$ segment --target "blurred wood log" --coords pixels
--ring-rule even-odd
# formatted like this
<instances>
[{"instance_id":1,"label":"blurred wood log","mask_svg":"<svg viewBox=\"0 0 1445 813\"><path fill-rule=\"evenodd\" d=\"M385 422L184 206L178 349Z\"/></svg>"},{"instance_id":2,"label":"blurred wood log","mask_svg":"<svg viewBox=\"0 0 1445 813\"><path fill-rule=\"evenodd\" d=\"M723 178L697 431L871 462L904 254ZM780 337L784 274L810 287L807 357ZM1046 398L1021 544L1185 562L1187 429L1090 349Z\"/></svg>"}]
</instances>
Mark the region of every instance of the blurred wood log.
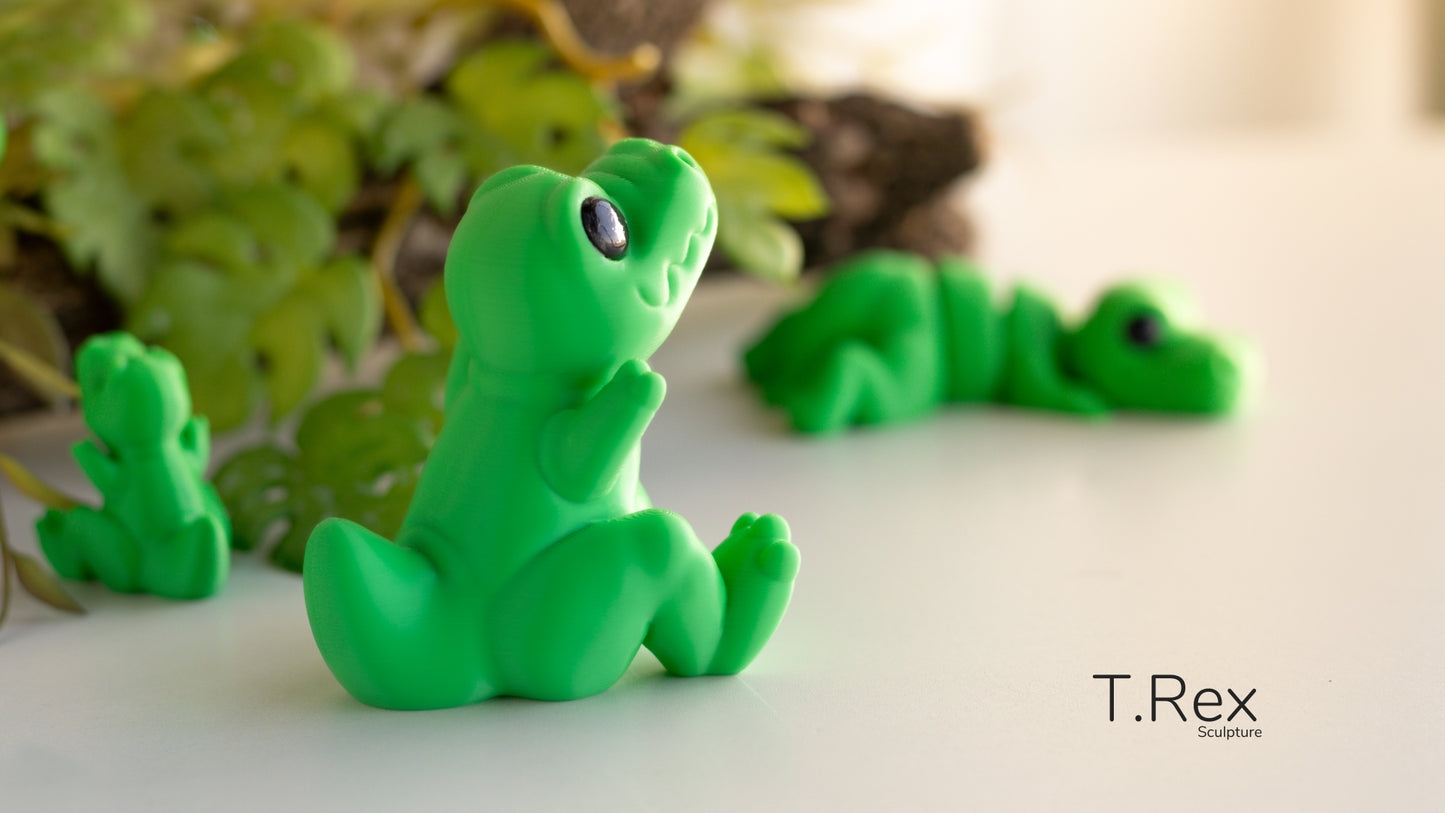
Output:
<instances>
[{"instance_id":1,"label":"blurred wood log","mask_svg":"<svg viewBox=\"0 0 1445 813\"><path fill-rule=\"evenodd\" d=\"M823 219L797 225L805 247L805 262L809 267L828 264L861 249L880 246L914 251L933 257L946 253L968 253L973 231L965 215L951 208L948 192L953 185L976 170L983 160L983 146L977 116L962 112L927 112L874 96L856 94L830 99L794 98L772 104L810 130L814 140L800 155L815 170L833 203L833 211Z\"/></svg>"}]
</instances>

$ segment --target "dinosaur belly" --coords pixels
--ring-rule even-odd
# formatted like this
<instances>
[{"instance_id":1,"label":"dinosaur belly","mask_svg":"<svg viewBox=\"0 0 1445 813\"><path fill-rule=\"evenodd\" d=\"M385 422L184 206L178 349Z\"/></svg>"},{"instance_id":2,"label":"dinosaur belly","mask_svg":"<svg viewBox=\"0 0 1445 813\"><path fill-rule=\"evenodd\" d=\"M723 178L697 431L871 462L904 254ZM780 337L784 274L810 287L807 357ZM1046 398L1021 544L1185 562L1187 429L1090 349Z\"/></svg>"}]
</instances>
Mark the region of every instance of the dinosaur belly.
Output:
<instances>
[{"instance_id":1,"label":"dinosaur belly","mask_svg":"<svg viewBox=\"0 0 1445 813\"><path fill-rule=\"evenodd\" d=\"M540 470L539 448L543 425L552 413L524 403L494 401L483 406L463 397L456 410L475 417L446 423L425 468L397 542L425 553L451 576L467 580L471 589L487 596L545 547L594 522L623 516L646 507L638 484L639 454L634 450L611 492L583 502L571 502L549 487Z\"/></svg>"}]
</instances>

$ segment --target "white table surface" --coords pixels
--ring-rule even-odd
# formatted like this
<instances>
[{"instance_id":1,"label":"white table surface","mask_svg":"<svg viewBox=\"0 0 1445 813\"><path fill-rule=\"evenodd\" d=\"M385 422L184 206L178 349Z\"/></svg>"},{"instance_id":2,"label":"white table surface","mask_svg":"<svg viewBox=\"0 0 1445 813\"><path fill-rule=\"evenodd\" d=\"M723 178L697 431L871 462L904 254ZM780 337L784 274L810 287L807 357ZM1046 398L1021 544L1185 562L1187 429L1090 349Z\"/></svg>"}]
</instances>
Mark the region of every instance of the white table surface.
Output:
<instances>
[{"instance_id":1,"label":"white table surface","mask_svg":"<svg viewBox=\"0 0 1445 813\"><path fill-rule=\"evenodd\" d=\"M984 255L1008 279L1021 270L1072 308L1120 272L1155 268L1195 289L1209 322L1255 338L1269 365L1260 402L1241 418L1221 424L1125 417L1101 424L997 409L954 410L926 423L817 442L795 438L738 383L734 350L787 294L743 280L704 285L654 364L669 380L669 396L644 443L644 480L658 505L677 510L714 541L741 510L777 511L789 519L804 560L793 604L774 640L740 678L670 679L645 651L618 687L592 699L560 704L505 700L432 713L379 712L351 700L326 670L309 635L298 578L242 556L222 597L193 605L77 587L89 616L65 617L21 596L0 639L0 810L986 809L1440 810L1445 762L1445 378L1445 140L1353 145L1280 138L1103 153L1074 160L1005 155L971 197L986 237ZM1194 722L1148 721L1148 675L1180 674L1190 689L1251 690L1261 740L1200 740ZM75 492L85 487L62 450L79 433L75 421L50 417L0 426L0 447ZM33 551L35 507L4 487L5 510L18 548ZM1099 673L1129 673L1113 724Z\"/></svg>"}]
</instances>

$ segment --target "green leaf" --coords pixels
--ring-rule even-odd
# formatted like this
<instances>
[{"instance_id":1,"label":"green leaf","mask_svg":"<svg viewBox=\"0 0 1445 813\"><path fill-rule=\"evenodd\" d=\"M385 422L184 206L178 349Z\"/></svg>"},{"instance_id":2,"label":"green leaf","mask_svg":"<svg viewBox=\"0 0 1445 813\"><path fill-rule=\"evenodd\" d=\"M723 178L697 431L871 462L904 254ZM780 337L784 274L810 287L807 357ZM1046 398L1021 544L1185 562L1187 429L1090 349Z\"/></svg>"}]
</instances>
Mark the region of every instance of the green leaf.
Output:
<instances>
[{"instance_id":1,"label":"green leaf","mask_svg":"<svg viewBox=\"0 0 1445 813\"><path fill-rule=\"evenodd\" d=\"M273 419L283 416L300 404L319 382L323 357L328 340L335 342L349 364L355 365L379 332L381 320L379 292L365 262L357 257L342 257L305 274L287 297L259 317L250 336L250 344L261 360L264 382L271 399Z\"/></svg>"},{"instance_id":2,"label":"green leaf","mask_svg":"<svg viewBox=\"0 0 1445 813\"><path fill-rule=\"evenodd\" d=\"M102 78L114 72L130 46L148 29L150 20L150 4L133 0L8 0L0 5L0 109L13 113L28 111L36 99L54 88Z\"/></svg>"},{"instance_id":3,"label":"green leaf","mask_svg":"<svg viewBox=\"0 0 1445 813\"><path fill-rule=\"evenodd\" d=\"M762 208L783 217L797 220L810 219L826 214L829 208L827 196L811 169L800 160L778 149L803 147L808 141L808 131L779 113L756 110L732 110L702 116L679 134L678 144L691 154L708 176L720 201L737 207Z\"/></svg>"},{"instance_id":4,"label":"green leaf","mask_svg":"<svg viewBox=\"0 0 1445 813\"><path fill-rule=\"evenodd\" d=\"M448 217L455 213L461 193L469 175L467 159L456 153L438 150L421 156L414 164L416 178L426 200L439 213Z\"/></svg>"},{"instance_id":5,"label":"green leaf","mask_svg":"<svg viewBox=\"0 0 1445 813\"><path fill-rule=\"evenodd\" d=\"M150 207L173 212L188 212L208 202L216 193L219 182L204 159L226 152L227 134L213 107L193 95L179 91L153 90L144 94L118 127L118 145L127 177L137 193Z\"/></svg>"},{"instance_id":6,"label":"green leaf","mask_svg":"<svg viewBox=\"0 0 1445 813\"><path fill-rule=\"evenodd\" d=\"M15 571L20 583L31 595L54 608L64 611L81 614L86 610L67 594L56 578L50 574L33 558L25 554L11 551L9 555L15 566Z\"/></svg>"},{"instance_id":7,"label":"green leaf","mask_svg":"<svg viewBox=\"0 0 1445 813\"><path fill-rule=\"evenodd\" d=\"M491 138L504 148L466 149L473 173L480 177L514 163L531 163L570 173L578 172L604 149L603 125L615 118L615 101L602 95L580 75L553 66L551 52L538 42L517 40L492 43L457 64L445 82L447 93L472 123L466 134L472 138Z\"/></svg>"},{"instance_id":8,"label":"green leaf","mask_svg":"<svg viewBox=\"0 0 1445 813\"><path fill-rule=\"evenodd\" d=\"M796 149L806 146L810 139L809 130L783 114L774 111L744 108L719 111L700 116L683 129L678 137L678 145L691 152L692 148L707 145L729 145L735 148L753 151L769 147Z\"/></svg>"},{"instance_id":9,"label":"green leaf","mask_svg":"<svg viewBox=\"0 0 1445 813\"><path fill-rule=\"evenodd\" d=\"M187 370L193 405L193 412L208 419L214 431L223 431L237 427L244 423L255 411L261 391L259 375L253 355L235 350L226 355L207 354L198 357L194 348L184 350L172 348Z\"/></svg>"},{"instance_id":10,"label":"green leaf","mask_svg":"<svg viewBox=\"0 0 1445 813\"><path fill-rule=\"evenodd\" d=\"M30 296L8 285L0 284L0 343L17 348L63 376L69 369L70 354L66 340L54 315ZM62 394L51 385L33 387L34 392L52 404L63 400Z\"/></svg>"},{"instance_id":11,"label":"green leaf","mask_svg":"<svg viewBox=\"0 0 1445 813\"><path fill-rule=\"evenodd\" d=\"M436 97L423 95L404 102L394 110L380 130L375 149L375 161L382 172L393 172L403 164L445 149L463 136L466 124L459 112Z\"/></svg>"},{"instance_id":12,"label":"green leaf","mask_svg":"<svg viewBox=\"0 0 1445 813\"><path fill-rule=\"evenodd\" d=\"M339 212L350 202L360 184L360 170L357 151L347 133L320 119L311 119L298 124L286 135L282 148L286 164L305 190L309 192L330 212Z\"/></svg>"},{"instance_id":13,"label":"green leaf","mask_svg":"<svg viewBox=\"0 0 1445 813\"><path fill-rule=\"evenodd\" d=\"M175 260L158 271L154 283L131 312L127 327L143 338L174 351L188 370L195 411L208 416L218 431L231 428L246 420L255 404L255 392L263 389L270 396L273 418L279 418L298 406L317 386L327 344L334 342L350 364L355 364L374 341L380 326L380 297L365 262L358 258L345 256L299 272L292 287L278 290L275 275L261 270L228 273L195 260Z\"/></svg>"},{"instance_id":14,"label":"green leaf","mask_svg":"<svg viewBox=\"0 0 1445 813\"><path fill-rule=\"evenodd\" d=\"M298 100L312 102L326 95L340 93L350 86L354 70L354 63L350 51L343 40L327 28L301 20L280 18L259 26L249 41L244 55L235 61L240 72L251 71L285 89Z\"/></svg>"},{"instance_id":15,"label":"green leaf","mask_svg":"<svg viewBox=\"0 0 1445 813\"><path fill-rule=\"evenodd\" d=\"M134 302L144 288L155 254L157 239L156 229L119 175L100 170L95 172L53 180L44 195L46 207L64 231L63 247L70 262L79 269L93 266L101 285L124 305Z\"/></svg>"},{"instance_id":16,"label":"green leaf","mask_svg":"<svg viewBox=\"0 0 1445 813\"><path fill-rule=\"evenodd\" d=\"M237 81L225 81L214 77L199 90L207 102L214 110L226 133L225 149L206 155L206 165L222 184L239 187L278 182L285 167L282 144L293 123L304 111L284 89L265 82L245 83Z\"/></svg>"},{"instance_id":17,"label":"green leaf","mask_svg":"<svg viewBox=\"0 0 1445 813\"><path fill-rule=\"evenodd\" d=\"M803 255L801 241L796 232L790 225L760 211L743 208L723 208L720 202L717 242L722 251L741 268L761 278L776 282L786 282L796 279L801 270Z\"/></svg>"},{"instance_id":18,"label":"green leaf","mask_svg":"<svg viewBox=\"0 0 1445 813\"><path fill-rule=\"evenodd\" d=\"M809 132L791 120L776 112L744 109L709 113L693 121L681 133L677 143L691 154L711 180L719 208L718 248L743 270L771 281L787 281L798 277L803 258L801 242L794 229L778 217L802 220L820 217L829 211L829 200L812 170L799 159L780 150L806 146Z\"/></svg>"},{"instance_id":19,"label":"green leaf","mask_svg":"<svg viewBox=\"0 0 1445 813\"><path fill-rule=\"evenodd\" d=\"M260 272L230 274L194 260L173 260L158 269L150 286L127 315L126 328L144 340L162 345L177 355L187 372L195 413L207 415L215 429L222 430L239 425L251 414L260 385L259 372L247 342L251 328L258 315L271 305L273 295Z\"/></svg>"},{"instance_id":20,"label":"green leaf","mask_svg":"<svg viewBox=\"0 0 1445 813\"><path fill-rule=\"evenodd\" d=\"M393 99L375 90L348 88L322 98L316 106L316 114L324 120L353 134L362 135L376 132L395 103Z\"/></svg>"},{"instance_id":21,"label":"green leaf","mask_svg":"<svg viewBox=\"0 0 1445 813\"><path fill-rule=\"evenodd\" d=\"M121 164L114 123L108 109L96 98L83 92L66 90L48 94L38 104L39 116L34 131L33 148L40 163L56 175L42 193L47 210L64 231L63 247L70 262L79 269L94 265L101 284L123 304L131 304L144 289L154 257L158 237L142 200L129 183Z\"/></svg>"},{"instance_id":22,"label":"green leaf","mask_svg":"<svg viewBox=\"0 0 1445 813\"><path fill-rule=\"evenodd\" d=\"M445 351L450 352L457 342L458 334L446 300L443 278L438 277L423 296L419 309L419 318L421 325L438 343Z\"/></svg>"},{"instance_id":23,"label":"green leaf","mask_svg":"<svg viewBox=\"0 0 1445 813\"><path fill-rule=\"evenodd\" d=\"M164 236L163 251L172 257L193 259L227 272L240 273L257 268L262 263L262 250L251 230L239 219L215 210L206 210L178 221Z\"/></svg>"},{"instance_id":24,"label":"green leaf","mask_svg":"<svg viewBox=\"0 0 1445 813\"><path fill-rule=\"evenodd\" d=\"M257 242L268 255L263 262L277 264L281 269L293 274L300 269L317 265L329 252L335 241L335 224L325 207L313 197L300 189L279 184L231 190L225 194L220 204L222 209L246 224Z\"/></svg>"},{"instance_id":25,"label":"green leaf","mask_svg":"<svg viewBox=\"0 0 1445 813\"><path fill-rule=\"evenodd\" d=\"M799 160L789 156L761 153L722 153L704 152L702 158L694 157L713 181L715 191L719 197L739 205L765 209L782 217L795 220L808 220L825 215L829 208L828 198L810 168Z\"/></svg>"},{"instance_id":26,"label":"green leaf","mask_svg":"<svg viewBox=\"0 0 1445 813\"><path fill-rule=\"evenodd\" d=\"M294 464L290 455L273 445L259 445L238 452L221 466L213 477L213 481L232 520L233 527L232 546L238 550L249 551L261 545L275 526L289 519L292 509L284 497L296 488L293 478Z\"/></svg>"},{"instance_id":27,"label":"green leaf","mask_svg":"<svg viewBox=\"0 0 1445 813\"><path fill-rule=\"evenodd\" d=\"M249 337L249 345L253 348L264 371L262 378L271 403L273 420L278 420L301 403L319 382L325 347L317 338L323 331L318 315L302 295L296 292L259 317Z\"/></svg>"},{"instance_id":28,"label":"green leaf","mask_svg":"<svg viewBox=\"0 0 1445 813\"><path fill-rule=\"evenodd\" d=\"M449 349L435 352L406 354L395 363L384 380L381 391L384 407L388 411L417 421L427 440L428 447L439 431L443 422L444 388L451 356Z\"/></svg>"},{"instance_id":29,"label":"green leaf","mask_svg":"<svg viewBox=\"0 0 1445 813\"><path fill-rule=\"evenodd\" d=\"M335 394L310 406L298 426L294 454L267 443L243 451L221 466L213 480L234 521L236 547L247 549L260 546L273 537L279 539L271 558L282 567L300 571L307 539L317 523L330 516L345 517L389 538L400 528L439 421L437 406L445 376L446 358L441 354L405 356L394 365L382 390L359 390Z\"/></svg>"},{"instance_id":30,"label":"green leaf","mask_svg":"<svg viewBox=\"0 0 1445 813\"><path fill-rule=\"evenodd\" d=\"M263 272L249 268L245 273L226 273L205 263L189 259L174 259L157 269L151 284L127 315L126 329L150 343L163 343L176 353L197 350L202 358L210 354L205 351L234 345L245 339L255 315L271 305L275 297L265 283ZM188 371L197 366L182 358Z\"/></svg>"},{"instance_id":31,"label":"green leaf","mask_svg":"<svg viewBox=\"0 0 1445 813\"><path fill-rule=\"evenodd\" d=\"M381 295L375 278L366 260L356 256L337 257L319 268L313 276L298 286L298 290L321 314L321 324L348 364L354 366L360 362L365 353L375 342L381 330L382 320Z\"/></svg>"}]
</instances>

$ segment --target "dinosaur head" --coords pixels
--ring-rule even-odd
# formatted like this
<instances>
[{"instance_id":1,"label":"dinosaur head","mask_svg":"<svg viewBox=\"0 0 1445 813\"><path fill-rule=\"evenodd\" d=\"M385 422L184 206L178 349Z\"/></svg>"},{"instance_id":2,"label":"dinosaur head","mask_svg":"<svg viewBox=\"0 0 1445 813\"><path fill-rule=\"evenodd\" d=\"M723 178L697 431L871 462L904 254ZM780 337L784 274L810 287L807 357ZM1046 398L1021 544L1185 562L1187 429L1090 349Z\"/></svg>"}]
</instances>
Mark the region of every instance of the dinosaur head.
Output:
<instances>
[{"instance_id":1,"label":"dinosaur head","mask_svg":"<svg viewBox=\"0 0 1445 813\"><path fill-rule=\"evenodd\" d=\"M190 417L191 407L185 372L177 358L164 349L148 347L128 333L116 332L91 337L80 347L76 362L84 419L91 429L109 448L123 448L153 445L178 433Z\"/></svg>"},{"instance_id":2,"label":"dinosaur head","mask_svg":"<svg viewBox=\"0 0 1445 813\"><path fill-rule=\"evenodd\" d=\"M1213 338L1189 329L1192 306L1180 290L1134 282L1106 290L1088 320L1066 340L1066 362L1072 374L1087 382L1115 408L1202 414L1224 414L1236 408L1245 387L1248 349L1239 343Z\"/></svg>"},{"instance_id":3,"label":"dinosaur head","mask_svg":"<svg viewBox=\"0 0 1445 813\"><path fill-rule=\"evenodd\" d=\"M640 138L617 142L576 178L533 166L517 166L495 174L476 191L449 247L445 271L446 298L461 339L477 361L497 370L586 378L625 359L650 357L672 329L697 280L715 238L717 218L711 187L696 163L682 150Z\"/></svg>"}]
</instances>

